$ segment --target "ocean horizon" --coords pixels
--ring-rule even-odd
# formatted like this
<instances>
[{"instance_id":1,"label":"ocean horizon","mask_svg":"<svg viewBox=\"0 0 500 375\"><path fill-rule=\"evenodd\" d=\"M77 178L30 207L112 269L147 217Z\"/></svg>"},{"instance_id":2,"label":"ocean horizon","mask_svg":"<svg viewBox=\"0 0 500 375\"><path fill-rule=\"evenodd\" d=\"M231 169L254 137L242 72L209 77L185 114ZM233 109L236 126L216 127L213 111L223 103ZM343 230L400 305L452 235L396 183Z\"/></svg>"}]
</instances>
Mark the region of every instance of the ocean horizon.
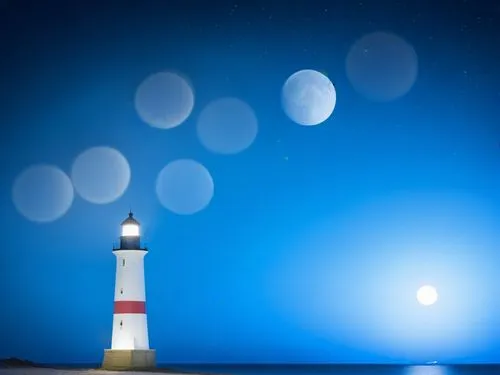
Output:
<instances>
[{"instance_id":1,"label":"ocean horizon","mask_svg":"<svg viewBox=\"0 0 500 375\"><path fill-rule=\"evenodd\" d=\"M171 370L175 372L185 372L203 374L232 375L354 375L477 375L495 375L500 374L500 363L478 364L437 364L433 365L425 364L385 364L381 363L373 364L364 363L352 364L343 363L329 364L177 364L159 363L158 369ZM43 366L56 368L56 372L60 369L72 369L76 370L95 369L100 368L100 363L72 363L70 364L43 364ZM126 373L145 373L139 371Z\"/></svg>"}]
</instances>

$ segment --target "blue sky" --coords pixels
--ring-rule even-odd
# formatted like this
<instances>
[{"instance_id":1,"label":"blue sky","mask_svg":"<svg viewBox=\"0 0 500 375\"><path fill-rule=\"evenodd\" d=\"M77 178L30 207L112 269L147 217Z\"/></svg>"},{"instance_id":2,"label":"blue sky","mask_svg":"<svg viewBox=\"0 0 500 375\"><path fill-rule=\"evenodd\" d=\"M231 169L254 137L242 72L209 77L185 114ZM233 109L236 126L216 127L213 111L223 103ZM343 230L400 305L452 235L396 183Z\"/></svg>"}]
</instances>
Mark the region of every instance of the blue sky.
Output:
<instances>
[{"instance_id":1,"label":"blue sky","mask_svg":"<svg viewBox=\"0 0 500 375\"><path fill-rule=\"evenodd\" d=\"M0 9L3 54L1 180L0 188L2 237L1 274L0 357L16 356L44 362L99 362L111 339L115 256L110 252L119 235L119 225L131 207L142 225L143 241L151 250L146 259L147 304L151 346L157 350L159 362L380 362L419 361L492 362L500 348L500 293L497 276L500 211L498 84L498 8L480 3L428 5L417 2L388 1L383 7L372 2L333 5L297 2L287 7L278 2L254 3L217 2L203 11L195 3L126 2L109 4L10 1ZM56 221L41 224L28 220L14 207L12 193L14 182L24 169L39 163L54 164L70 177L75 157L96 145L118 149L126 159L132 173L123 195L108 204L92 204L76 193L69 210ZM396 34L412 46L418 60L418 75L406 94L386 102L373 101L357 89L346 72L346 60L352 46L364 35L381 31ZM178 72L188 79L194 93L194 106L187 120L173 129L159 129L142 122L133 103L136 90L145 78L160 71ZM259 123L257 137L243 152L227 155L211 152L198 140L196 128L204 108L223 96L247 102ZM158 174L167 164L178 159L193 159L205 166L213 180L214 194L205 208L191 215L178 215L161 205L155 189ZM303 68L324 71L335 86L338 101L332 115L319 126L301 126L289 119L282 107L281 90L288 77ZM440 291L439 303L427 309L415 303L416 289L427 282ZM388 78L375 86L380 92L401 81ZM405 72L406 62L394 66Z\"/></svg>"}]
</instances>

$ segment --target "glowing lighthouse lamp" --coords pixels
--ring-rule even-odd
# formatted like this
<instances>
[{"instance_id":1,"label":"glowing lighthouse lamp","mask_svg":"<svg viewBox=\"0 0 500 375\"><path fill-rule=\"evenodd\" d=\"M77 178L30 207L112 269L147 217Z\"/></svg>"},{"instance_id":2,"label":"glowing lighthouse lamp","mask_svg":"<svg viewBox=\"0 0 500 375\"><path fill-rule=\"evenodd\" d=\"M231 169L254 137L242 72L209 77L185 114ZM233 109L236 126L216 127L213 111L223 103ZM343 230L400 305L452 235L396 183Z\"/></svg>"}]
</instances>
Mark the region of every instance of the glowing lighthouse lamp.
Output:
<instances>
[{"instance_id":1,"label":"glowing lighthouse lamp","mask_svg":"<svg viewBox=\"0 0 500 375\"><path fill-rule=\"evenodd\" d=\"M116 271L113 324L111 349L105 350L104 358L102 367L111 370L138 369L146 369L156 367L156 356L155 351L149 348L149 342L145 299L144 255L149 251L145 248L141 248L140 239L140 225L130 212L128 218L123 221L121 225L120 247L112 250L117 260Z\"/></svg>"}]
</instances>

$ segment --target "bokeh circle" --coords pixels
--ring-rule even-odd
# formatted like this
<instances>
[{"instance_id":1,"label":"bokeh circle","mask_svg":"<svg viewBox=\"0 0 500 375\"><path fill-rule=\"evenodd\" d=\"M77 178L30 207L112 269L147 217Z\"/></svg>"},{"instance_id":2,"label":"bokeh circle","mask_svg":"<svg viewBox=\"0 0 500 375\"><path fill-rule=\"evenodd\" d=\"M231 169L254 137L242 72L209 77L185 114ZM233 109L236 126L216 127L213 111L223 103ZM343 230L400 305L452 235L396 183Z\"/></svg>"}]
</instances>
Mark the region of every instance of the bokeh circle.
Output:
<instances>
[{"instance_id":1,"label":"bokeh circle","mask_svg":"<svg viewBox=\"0 0 500 375\"><path fill-rule=\"evenodd\" d=\"M138 87L135 96L135 108L140 118L146 123L153 127L163 129L168 129L176 127L182 124L190 115L194 106L194 93L192 88L186 79L178 74L171 72L161 72L148 76Z\"/></svg>"},{"instance_id":2,"label":"bokeh circle","mask_svg":"<svg viewBox=\"0 0 500 375\"><path fill-rule=\"evenodd\" d=\"M191 159L180 159L171 162L164 167L157 176L156 187L156 194L161 204L167 209L179 215L190 215L199 212L208 206L214 195L214 183L210 172L200 163Z\"/></svg>"},{"instance_id":3,"label":"bokeh circle","mask_svg":"<svg viewBox=\"0 0 500 375\"><path fill-rule=\"evenodd\" d=\"M18 175L14 182L12 190L12 196L13 202L18 212L31 221L42 223L52 222L64 216L72 205L74 198L74 193L73 186L69 177L59 168L55 166L42 164L29 167Z\"/></svg>"},{"instance_id":4,"label":"bokeh circle","mask_svg":"<svg viewBox=\"0 0 500 375\"><path fill-rule=\"evenodd\" d=\"M131 176L131 171L127 159L117 150L113 148L104 146L99 146L90 148L79 154L73 163L71 173L71 178L74 187L79 196L91 203L98 204L105 204L113 202L122 196L128 187Z\"/></svg>"}]
</instances>

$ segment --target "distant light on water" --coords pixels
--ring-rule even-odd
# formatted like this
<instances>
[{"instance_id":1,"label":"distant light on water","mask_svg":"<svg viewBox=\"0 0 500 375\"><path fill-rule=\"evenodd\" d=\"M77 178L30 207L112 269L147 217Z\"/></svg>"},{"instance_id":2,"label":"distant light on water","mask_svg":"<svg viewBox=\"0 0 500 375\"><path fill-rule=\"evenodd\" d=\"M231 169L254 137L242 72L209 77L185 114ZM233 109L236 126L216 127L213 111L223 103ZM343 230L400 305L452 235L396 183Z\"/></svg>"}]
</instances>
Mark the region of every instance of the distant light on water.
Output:
<instances>
[{"instance_id":1,"label":"distant light on water","mask_svg":"<svg viewBox=\"0 0 500 375\"><path fill-rule=\"evenodd\" d=\"M89 202L96 204L107 204L115 201L123 195L129 184L131 176L131 171L127 159L116 149L109 147L99 146L90 148L79 154L72 165L71 178L76 191L81 197Z\"/></svg>"},{"instance_id":2,"label":"distant light on water","mask_svg":"<svg viewBox=\"0 0 500 375\"><path fill-rule=\"evenodd\" d=\"M191 113L193 109L195 99L193 89L186 79L177 73L169 72L161 72L148 76L138 87L135 96L135 108L140 118L146 123L153 127L164 129L168 129L176 127L184 123Z\"/></svg>"},{"instance_id":3,"label":"distant light on water","mask_svg":"<svg viewBox=\"0 0 500 375\"><path fill-rule=\"evenodd\" d=\"M18 175L14 182L12 190L12 196L13 202L17 210L25 217L30 220L35 222L46 223L55 221L65 215L72 205L74 197L74 190L70 178L60 168L50 165L41 164L32 166L26 169Z\"/></svg>"},{"instance_id":4,"label":"distant light on water","mask_svg":"<svg viewBox=\"0 0 500 375\"><path fill-rule=\"evenodd\" d=\"M210 172L201 164L195 160L187 159L180 159L169 163L162 169L158 175L156 183L156 193L160 202L164 207L173 212L180 215L190 215L198 212L206 208L212 199L214 194L214 183Z\"/></svg>"},{"instance_id":5,"label":"distant light on water","mask_svg":"<svg viewBox=\"0 0 500 375\"><path fill-rule=\"evenodd\" d=\"M410 366L412 367L407 367L403 374L401 375L451 375L453 371L449 371L445 366Z\"/></svg>"},{"instance_id":6,"label":"distant light on water","mask_svg":"<svg viewBox=\"0 0 500 375\"><path fill-rule=\"evenodd\" d=\"M241 152L250 147L256 138L258 131L258 120L253 110L248 103L236 98L227 97L215 100L207 105L200 114L197 123L197 134L199 139L203 146L214 153L227 154L235 154Z\"/></svg>"},{"instance_id":7,"label":"distant light on water","mask_svg":"<svg viewBox=\"0 0 500 375\"><path fill-rule=\"evenodd\" d=\"M353 87L357 92L369 99L378 102L387 102L399 98L408 93L416 81L418 73L418 58L413 46L399 36L384 32L376 32L364 36L355 42L349 51L346 60L346 70L347 76Z\"/></svg>"}]
</instances>

